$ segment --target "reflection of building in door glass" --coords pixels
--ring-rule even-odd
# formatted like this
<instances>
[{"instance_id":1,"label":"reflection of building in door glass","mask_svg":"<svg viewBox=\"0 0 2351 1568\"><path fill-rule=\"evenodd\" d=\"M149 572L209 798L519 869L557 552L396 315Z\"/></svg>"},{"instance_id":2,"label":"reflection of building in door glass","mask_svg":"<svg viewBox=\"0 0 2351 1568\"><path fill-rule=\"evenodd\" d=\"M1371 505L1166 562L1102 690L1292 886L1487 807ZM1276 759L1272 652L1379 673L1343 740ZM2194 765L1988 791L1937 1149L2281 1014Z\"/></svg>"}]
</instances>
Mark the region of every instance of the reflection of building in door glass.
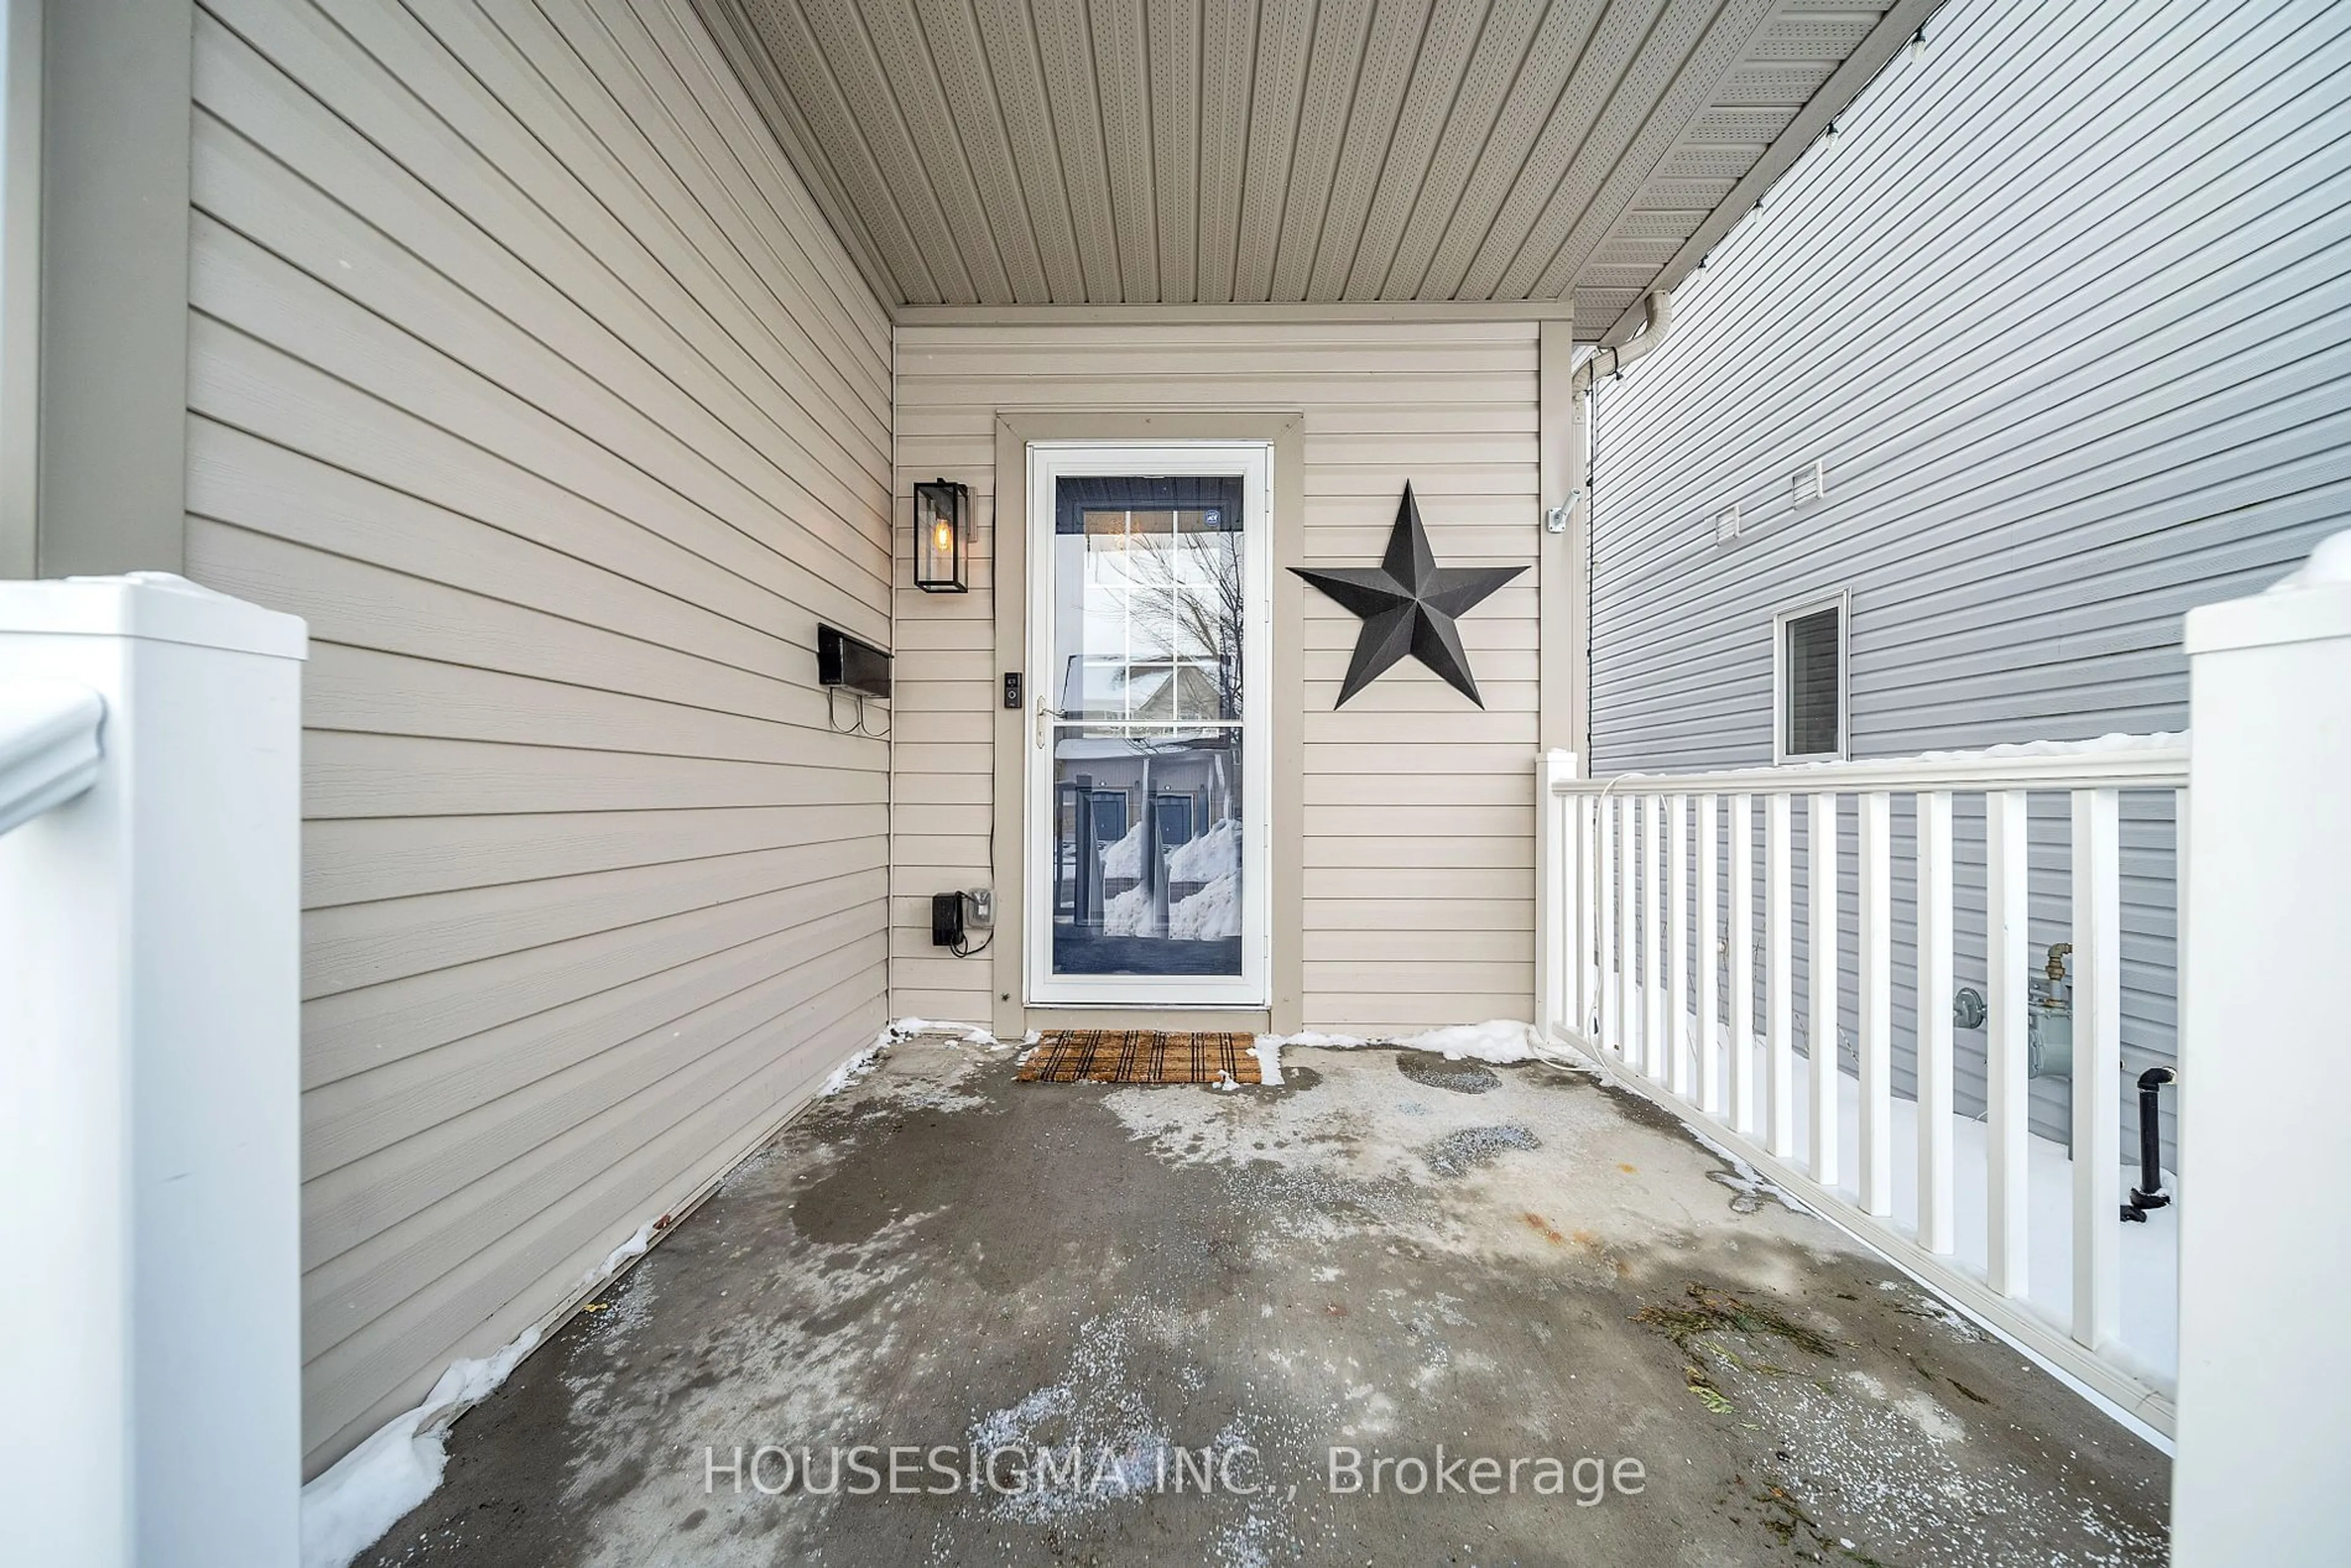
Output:
<instances>
[{"instance_id":1,"label":"reflection of building in door glass","mask_svg":"<svg viewBox=\"0 0 2351 1568\"><path fill-rule=\"evenodd\" d=\"M1241 843L1245 814L1238 792L1240 738L1237 727L1136 734L1066 733L1056 742L1057 795L1053 914L1057 973L1221 974L1238 972L1242 920Z\"/></svg>"}]
</instances>

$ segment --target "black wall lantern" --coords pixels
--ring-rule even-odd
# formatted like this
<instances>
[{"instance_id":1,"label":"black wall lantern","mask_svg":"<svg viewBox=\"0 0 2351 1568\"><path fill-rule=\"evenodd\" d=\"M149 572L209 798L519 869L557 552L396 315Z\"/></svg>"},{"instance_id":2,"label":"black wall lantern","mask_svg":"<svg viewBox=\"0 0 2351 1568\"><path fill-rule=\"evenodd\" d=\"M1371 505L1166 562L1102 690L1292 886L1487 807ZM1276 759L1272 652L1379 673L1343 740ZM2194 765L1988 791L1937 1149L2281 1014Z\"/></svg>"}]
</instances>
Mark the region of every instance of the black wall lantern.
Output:
<instances>
[{"instance_id":1,"label":"black wall lantern","mask_svg":"<svg viewBox=\"0 0 2351 1568\"><path fill-rule=\"evenodd\" d=\"M927 592L964 592L967 591L967 563L969 537L969 490L966 485L939 478L914 486L914 585Z\"/></svg>"}]
</instances>

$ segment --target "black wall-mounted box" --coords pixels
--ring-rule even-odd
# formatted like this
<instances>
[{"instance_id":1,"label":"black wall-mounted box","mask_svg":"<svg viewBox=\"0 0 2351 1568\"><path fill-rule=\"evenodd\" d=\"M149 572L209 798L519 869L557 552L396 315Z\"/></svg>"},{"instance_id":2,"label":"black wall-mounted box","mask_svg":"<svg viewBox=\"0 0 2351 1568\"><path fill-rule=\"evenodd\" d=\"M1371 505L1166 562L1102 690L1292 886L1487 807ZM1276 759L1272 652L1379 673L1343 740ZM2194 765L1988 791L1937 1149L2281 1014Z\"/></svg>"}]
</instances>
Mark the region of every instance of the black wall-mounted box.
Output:
<instances>
[{"instance_id":1,"label":"black wall-mounted box","mask_svg":"<svg viewBox=\"0 0 2351 1568\"><path fill-rule=\"evenodd\" d=\"M886 652L829 625L818 625L818 661L820 684L826 686L838 686L862 696L887 699L891 694L891 655Z\"/></svg>"}]
</instances>

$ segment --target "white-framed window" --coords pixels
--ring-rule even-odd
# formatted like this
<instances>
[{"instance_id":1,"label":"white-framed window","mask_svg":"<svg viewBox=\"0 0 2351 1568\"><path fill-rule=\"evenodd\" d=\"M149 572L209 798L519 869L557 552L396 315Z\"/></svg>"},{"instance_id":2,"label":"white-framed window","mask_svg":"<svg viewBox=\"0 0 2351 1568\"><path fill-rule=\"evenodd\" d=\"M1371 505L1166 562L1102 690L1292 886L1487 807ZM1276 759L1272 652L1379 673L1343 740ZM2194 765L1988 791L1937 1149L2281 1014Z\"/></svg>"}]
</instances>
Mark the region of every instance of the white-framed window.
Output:
<instances>
[{"instance_id":1,"label":"white-framed window","mask_svg":"<svg viewBox=\"0 0 2351 1568\"><path fill-rule=\"evenodd\" d=\"M1844 758L1848 746L1847 654L1850 592L1844 591L1780 611L1773 620L1773 752L1775 764Z\"/></svg>"}]
</instances>

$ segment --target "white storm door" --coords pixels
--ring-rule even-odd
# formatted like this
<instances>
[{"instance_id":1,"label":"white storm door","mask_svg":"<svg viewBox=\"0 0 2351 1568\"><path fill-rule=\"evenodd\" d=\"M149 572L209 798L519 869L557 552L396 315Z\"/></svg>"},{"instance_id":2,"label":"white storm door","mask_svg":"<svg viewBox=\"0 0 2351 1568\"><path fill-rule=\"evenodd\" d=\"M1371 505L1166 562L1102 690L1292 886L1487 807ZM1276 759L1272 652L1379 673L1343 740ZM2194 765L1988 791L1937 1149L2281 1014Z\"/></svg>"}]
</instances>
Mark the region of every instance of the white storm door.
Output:
<instances>
[{"instance_id":1,"label":"white storm door","mask_svg":"<svg viewBox=\"0 0 2351 1568\"><path fill-rule=\"evenodd\" d=\"M1270 760L1263 682L1270 672L1270 446L1261 443L1187 442L1146 444L1035 443L1029 447L1029 703L1024 898L1027 1001L1041 1005L1265 1007L1269 998Z\"/></svg>"}]
</instances>

